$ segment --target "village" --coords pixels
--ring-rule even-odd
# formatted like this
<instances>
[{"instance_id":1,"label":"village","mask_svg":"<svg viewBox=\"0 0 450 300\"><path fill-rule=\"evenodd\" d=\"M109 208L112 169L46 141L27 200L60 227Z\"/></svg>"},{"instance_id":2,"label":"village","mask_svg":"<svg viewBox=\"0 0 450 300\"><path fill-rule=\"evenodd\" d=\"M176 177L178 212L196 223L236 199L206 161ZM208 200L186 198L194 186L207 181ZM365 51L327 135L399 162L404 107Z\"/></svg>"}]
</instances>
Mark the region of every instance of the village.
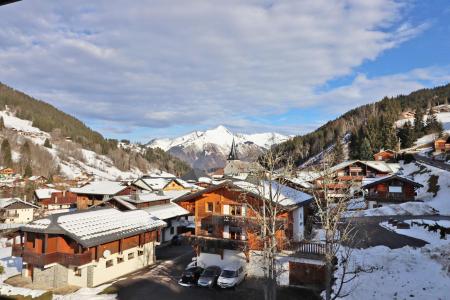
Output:
<instances>
[{"instance_id":1,"label":"village","mask_svg":"<svg viewBox=\"0 0 450 300\"><path fill-rule=\"evenodd\" d=\"M163 171L155 171L133 180L104 181L88 175L70 180L56 178L51 181L41 176L22 178L10 168L0 169L3 196L0 200L2 244L1 255L3 285L0 290L1 295L29 295L37 299L50 293L58 300L68 296L131 299L138 299L153 289L163 297L186 299L214 294L215 299L229 298L229 291L219 291L232 288L237 297L255 297L262 291L255 288L268 271L283 294L301 295L306 299L317 299L327 289L348 289L346 268L363 268L342 264L346 259L344 248L356 251L384 246L394 249L425 244L421 235L435 235L434 239L443 243L450 233L450 207L446 196L440 212L419 190L424 190L424 179L414 180L414 174L421 174L427 165L422 160L436 161L423 153L441 155L450 149L440 139L436 139L432 151L425 148L409 153L383 150L375 154L372 160L347 160L334 165L325 162L315 169L286 172L240 160L233 142L225 167L212 173L192 171L180 178ZM32 197L13 195L18 187L31 184L35 187ZM424 226L432 233L414 236L418 226ZM336 219L323 211L323 206L333 207L332 213L340 217ZM273 255L274 269L267 268L269 254ZM154 285L168 285L171 289L154 288ZM418 162L405 163L411 157ZM210 287L192 290L187 287ZM420 169L411 171L412 164ZM326 280L331 276L336 278L331 282ZM329 236L341 235L336 240ZM332 262L331 275L328 268Z\"/></svg>"}]
</instances>

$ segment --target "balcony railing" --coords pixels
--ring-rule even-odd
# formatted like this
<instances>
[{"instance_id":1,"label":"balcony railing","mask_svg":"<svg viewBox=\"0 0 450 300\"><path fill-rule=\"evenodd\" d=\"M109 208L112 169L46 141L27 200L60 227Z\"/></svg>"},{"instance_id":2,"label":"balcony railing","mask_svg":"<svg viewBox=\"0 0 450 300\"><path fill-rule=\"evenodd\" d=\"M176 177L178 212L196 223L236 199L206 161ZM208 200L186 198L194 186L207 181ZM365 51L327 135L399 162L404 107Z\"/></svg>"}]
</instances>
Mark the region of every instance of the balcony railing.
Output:
<instances>
[{"instance_id":1,"label":"balcony railing","mask_svg":"<svg viewBox=\"0 0 450 300\"><path fill-rule=\"evenodd\" d=\"M370 201L391 202L403 202L414 201L414 197L405 195L402 193L391 193L387 192L389 193L370 193L365 196L366 200Z\"/></svg>"},{"instance_id":2,"label":"balcony railing","mask_svg":"<svg viewBox=\"0 0 450 300\"><path fill-rule=\"evenodd\" d=\"M61 253L62 252L46 253L46 254L31 252L33 251L23 249L20 245L17 245L12 248L12 256L22 257L24 262L37 266L42 267L54 263L58 263L62 265L69 266L80 266L88 263L92 261L91 253L87 252L79 254Z\"/></svg>"},{"instance_id":3,"label":"balcony railing","mask_svg":"<svg viewBox=\"0 0 450 300\"><path fill-rule=\"evenodd\" d=\"M293 242L290 246L291 250L294 251L297 256L308 258L324 258L327 252L326 244L322 243L314 242L307 242L303 241L301 242Z\"/></svg>"}]
</instances>

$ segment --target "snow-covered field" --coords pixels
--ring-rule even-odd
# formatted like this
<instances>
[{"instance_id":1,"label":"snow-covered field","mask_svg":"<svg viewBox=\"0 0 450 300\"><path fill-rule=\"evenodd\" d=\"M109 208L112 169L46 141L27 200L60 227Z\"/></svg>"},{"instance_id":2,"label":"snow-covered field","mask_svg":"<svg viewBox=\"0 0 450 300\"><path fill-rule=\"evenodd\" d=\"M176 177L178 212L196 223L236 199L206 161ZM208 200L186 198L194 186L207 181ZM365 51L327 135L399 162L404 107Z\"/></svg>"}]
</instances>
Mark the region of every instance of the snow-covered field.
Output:
<instances>
[{"instance_id":1,"label":"snow-covered field","mask_svg":"<svg viewBox=\"0 0 450 300\"><path fill-rule=\"evenodd\" d=\"M391 249L383 246L379 246L366 249L355 249L352 254L351 261L352 269L358 266L365 270L371 270L371 272L362 272L344 288L344 293L350 291L349 295L343 299L351 300L372 299L450 299L450 236L445 240L440 239L438 233L429 232L423 228L415 226L410 229L398 229L384 222L380 225L401 234L421 239L427 241L429 244L421 248L404 247L399 249ZM449 221L438 221L445 225ZM436 221L428 221L433 223Z\"/></svg>"}]
</instances>

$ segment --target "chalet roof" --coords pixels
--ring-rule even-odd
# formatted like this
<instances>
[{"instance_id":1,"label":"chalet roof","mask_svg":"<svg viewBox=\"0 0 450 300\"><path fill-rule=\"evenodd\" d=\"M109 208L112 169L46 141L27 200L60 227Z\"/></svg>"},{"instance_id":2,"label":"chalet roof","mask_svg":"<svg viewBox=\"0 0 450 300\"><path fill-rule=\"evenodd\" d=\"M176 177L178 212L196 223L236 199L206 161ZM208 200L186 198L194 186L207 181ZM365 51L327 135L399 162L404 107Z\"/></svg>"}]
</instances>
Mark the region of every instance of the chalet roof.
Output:
<instances>
[{"instance_id":1,"label":"chalet roof","mask_svg":"<svg viewBox=\"0 0 450 300\"><path fill-rule=\"evenodd\" d=\"M90 247L153 230L166 226L165 222L146 212L141 210L133 210L123 212L113 208L96 208L92 209L52 215L45 218L36 220L26 225L21 227L21 231L55 234L63 234L75 240L84 247Z\"/></svg>"},{"instance_id":2,"label":"chalet roof","mask_svg":"<svg viewBox=\"0 0 450 300\"><path fill-rule=\"evenodd\" d=\"M35 190L35 194L38 200L47 199L51 198L51 194L55 192L59 192L61 191L51 188L40 188L42 189L37 189Z\"/></svg>"},{"instance_id":3,"label":"chalet roof","mask_svg":"<svg viewBox=\"0 0 450 300\"><path fill-rule=\"evenodd\" d=\"M0 198L0 209L6 209L10 206L14 204L19 204L28 206L32 208L39 208L39 207L31 203L25 201L18 198Z\"/></svg>"},{"instance_id":4,"label":"chalet roof","mask_svg":"<svg viewBox=\"0 0 450 300\"><path fill-rule=\"evenodd\" d=\"M395 154L396 152L390 149L382 149L377 153L376 154L384 153L388 153Z\"/></svg>"},{"instance_id":5,"label":"chalet roof","mask_svg":"<svg viewBox=\"0 0 450 300\"><path fill-rule=\"evenodd\" d=\"M115 196L114 199L118 199L132 203L136 204L163 200L169 200L170 198L171 197L163 194L151 193L137 193L137 194L122 196Z\"/></svg>"},{"instance_id":6,"label":"chalet roof","mask_svg":"<svg viewBox=\"0 0 450 300\"><path fill-rule=\"evenodd\" d=\"M175 203L170 202L165 204L152 206L141 209L153 215L162 220L167 220L171 218L188 215L190 214L190 212L182 207Z\"/></svg>"},{"instance_id":7,"label":"chalet roof","mask_svg":"<svg viewBox=\"0 0 450 300\"><path fill-rule=\"evenodd\" d=\"M79 188L71 188L70 191L74 193L80 194L103 195L114 195L122 191L127 188L127 186L120 182L112 181L93 181Z\"/></svg>"},{"instance_id":8,"label":"chalet roof","mask_svg":"<svg viewBox=\"0 0 450 300\"><path fill-rule=\"evenodd\" d=\"M259 198L263 197L269 199L271 194L270 189L271 184L267 181L261 182L260 186L249 182L241 181L232 182L228 180L187 195L174 200L174 202L187 201L193 200L201 196L205 193L209 193L222 188L226 187L234 189L239 189L249 193L255 197ZM313 198L311 195L307 194L276 182L272 180L272 199L276 199L279 204L283 206L300 206L305 205L311 202Z\"/></svg>"},{"instance_id":9,"label":"chalet roof","mask_svg":"<svg viewBox=\"0 0 450 300\"><path fill-rule=\"evenodd\" d=\"M399 171L400 165L395 163L387 163L383 161L373 161L353 160L348 160L350 161L345 161L330 168L330 172L335 172L346 167L358 162L362 164L366 165L372 168L381 172L390 173L394 173Z\"/></svg>"},{"instance_id":10,"label":"chalet roof","mask_svg":"<svg viewBox=\"0 0 450 300\"><path fill-rule=\"evenodd\" d=\"M412 180L406 177L398 175L399 174L392 174L390 175L378 178L367 183L362 186L362 188L369 188L378 184L391 181L392 180L398 180L403 182L408 183L414 186L415 187L420 188L418 187L423 187L423 185Z\"/></svg>"}]
</instances>

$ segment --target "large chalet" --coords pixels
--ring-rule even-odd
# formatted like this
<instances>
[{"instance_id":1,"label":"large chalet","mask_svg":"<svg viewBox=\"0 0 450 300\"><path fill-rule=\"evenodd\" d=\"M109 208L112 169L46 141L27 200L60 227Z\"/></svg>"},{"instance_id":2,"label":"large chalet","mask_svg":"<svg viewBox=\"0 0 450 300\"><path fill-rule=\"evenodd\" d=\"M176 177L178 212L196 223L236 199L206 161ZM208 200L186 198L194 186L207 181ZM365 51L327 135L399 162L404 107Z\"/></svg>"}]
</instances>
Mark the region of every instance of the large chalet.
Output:
<instances>
[{"instance_id":1,"label":"large chalet","mask_svg":"<svg viewBox=\"0 0 450 300\"><path fill-rule=\"evenodd\" d=\"M113 208L95 208L93 209L52 215L45 218L36 220L20 228L17 236L14 240L12 256L20 256L23 260L23 267L22 276L31 279L33 283L44 288L57 288L69 285L84 287L93 287L109 281L149 265L155 261L155 255L154 251L159 229L165 226L164 222L141 210L122 212Z\"/></svg>"},{"instance_id":2,"label":"large chalet","mask_svg":"<svg viewBox=\"0 0 450 300\"><path fill-rule=\"evenodd\" d=\"M367 201L369 209L389 204L397 204L406 202L415 201L416 189L424 186L410 179L399 175L393 174L371 180L367 180L362 186L362 188L365 192L365 200Z\"/></svg>"},{"instance_id":3,"label":"large chalet","mask_svg":"<svg viewBox=\"0 0 450 300\"><path fill-rule=\"evenodd\" d=\"M280 226L276 234L280 246L285 245L290 241L301 241L304 237L306 220L309 210L309 205L312 201L312 197L307 194L275 182L263 182L258 186L248 182L240 181L234 182L227 181L173 200L194 215L195 227L195 235L192 240L200 260L202 253L213 254L221 258L215 263L220 265L226 263L227 259L234 259L224 255L225 250L232 255L244 252L248 262L250 250L259 250L261 246L261 241L258 234L260 228L255 222L260 216L260 210L264 202L269 200L276 201L279 211L277 215Z\"/></svg>"},{"instance_id":4,"label":"large chalet","mask_svg":"<svg viewBox=\"0 0 450 300\"><path fill-rule=\"evenodd\" d=\"M118 195L130 195L134 189L130 186L121 182L109 181L95 181L87 184L81 187L77 188L71 188L69 191L77 195L77 209L85 209L94 205L99 204L104 200L112 197Z\"/></svg>"}]
</instances>

